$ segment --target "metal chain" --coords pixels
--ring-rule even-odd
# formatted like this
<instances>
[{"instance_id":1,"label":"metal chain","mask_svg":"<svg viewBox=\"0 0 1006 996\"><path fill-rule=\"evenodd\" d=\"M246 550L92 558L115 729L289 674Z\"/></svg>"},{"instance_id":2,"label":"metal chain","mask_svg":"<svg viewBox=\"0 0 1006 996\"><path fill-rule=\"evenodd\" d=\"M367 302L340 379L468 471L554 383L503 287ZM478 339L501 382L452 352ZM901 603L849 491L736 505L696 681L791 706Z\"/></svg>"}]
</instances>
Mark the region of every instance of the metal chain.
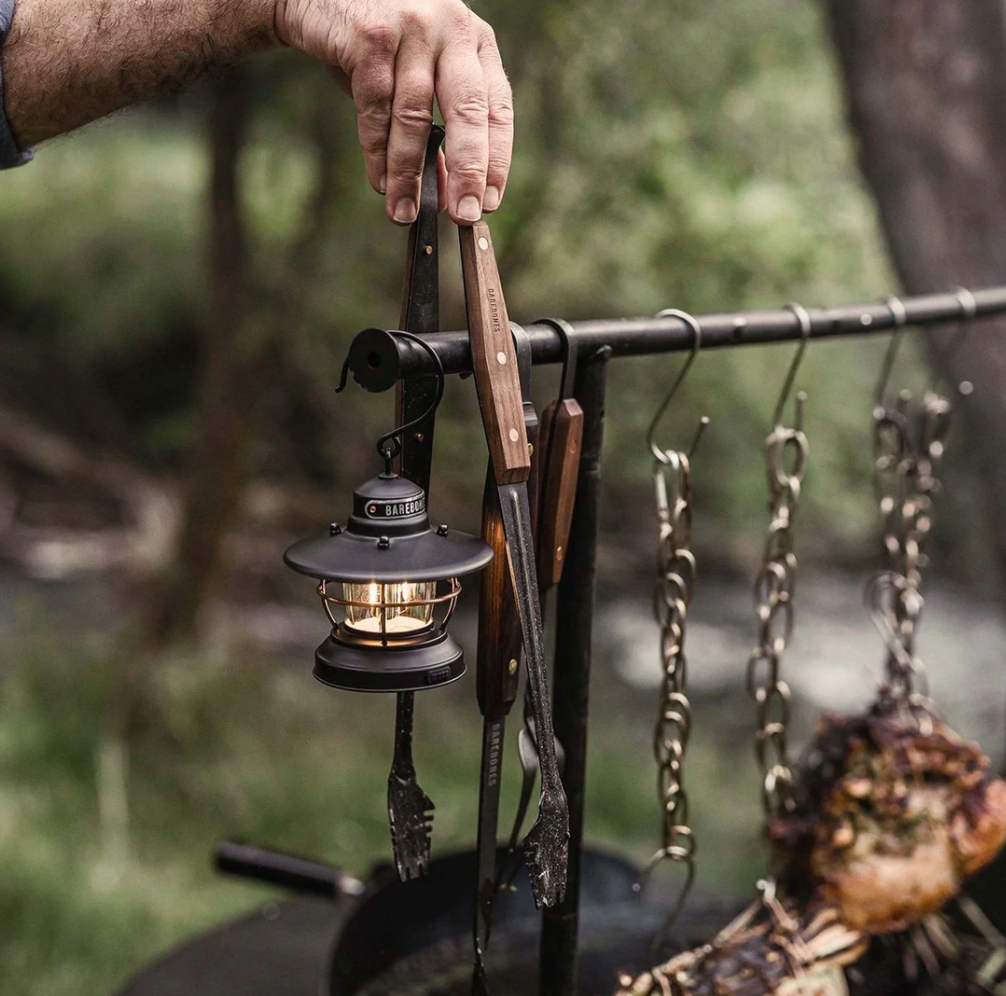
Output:
<instances>
[{"instance_id":1,"label":"metal chain","mask_svg":"<svg viewBox=\"0 0 1006 996\"><path fill-rule=\"evenodd\" d=\"M890 344L881 375L873 414L874 482L883 524L883 543L889 567L871 578L866 587L866 602L886 645L886 685L881 692L925 728L931 728L933 711L925 665L915 652L915 641L924 605L922 591L923 572L929 563L927 547L934 523L934 496L941 486L938 475L953 414L951 402L931 389L913 409L911 392L902 391L891 406L883 401L897 346L897 335ZM963 893L957 897L957 908L975 929L986 949L980 964L968 966L967 975L985 991L1006 996L1006 983L1000 978L1006 961L1006 940L969 895ZM963 948L934 921L918 928L927 942L952 959L963 962ZM955 352L969 332L969 320L976 316L974 296L964 289L957 291L965 318L949 352ZM905 324L904 306L896 297L888 300L897 328ZM974 388L968 380L959 385L960 394L967 396Z\"/></svg>"},{"instance_id":2,"label":"metal chain","mask_svg":"<svg viewBox=\"0 0 1006 996\"><path fill-rule=\"evenodd\" d=\"M896 701L914 710L928 709L928 683L924 665L915 652L915 639L925 601L921 593L923 569L929 564L926 550L934 519L933 495L940 487L937 474L944 451L944 441L950 426L952 409L948 400L930 391L915 411L910 410L911 394L902 391L893 406L878 405L874 411L875 484L883 523L883 543L888 559L888 569L871 578L867 588L867 603L887 646L886 674L888 694Z\"/></svg>"},{"instance_id":3,"label":"metal chain","mask_svg":"<svg viewBox=\"0 0 1006 996\"><path fill-rule=\"evenodd\" d=\"M694 880L696 844L688 819L688 797L684 782L683 766L691 728L691 708L687 693L687 662L684 646L688 611L692 598L696 577L696 561L691 549L691 489L689 456L684 452L664 450L654 462L653 475L657 516L659 525L656 574L653 596L654 615L660 628L660 650L663 679L658 720L655 727L653 745L658 768L658 797L662 814L662 846L651 859L646 875L664 859L679 862L686 866L686 879L678 900L664 928L668 929L683 905Z\"/></svg>"},{"instance_id":4,"label":"metal chain","mask_svg":"<svg viewBox=\"0 0 1006 996\"><path fill-rule=\"evenodd\" d=\"M770 524L767 532L762 564L754 586L755 603L759 626L757 646L749 657L747 668L747 689L756 704L757 730L755 741L756 755L762 778L762 799L766 813L770 818L791 805L792 772L789 758L787 740L791 693L787 683L780 678L781 661L794 629L794 600L797 566L794 548L793 528L808 458L808 441L801 428L803 395L797 397L797 428L776 425L765 441L765 450L770 496Z\"/></svg>"}]
</instances>

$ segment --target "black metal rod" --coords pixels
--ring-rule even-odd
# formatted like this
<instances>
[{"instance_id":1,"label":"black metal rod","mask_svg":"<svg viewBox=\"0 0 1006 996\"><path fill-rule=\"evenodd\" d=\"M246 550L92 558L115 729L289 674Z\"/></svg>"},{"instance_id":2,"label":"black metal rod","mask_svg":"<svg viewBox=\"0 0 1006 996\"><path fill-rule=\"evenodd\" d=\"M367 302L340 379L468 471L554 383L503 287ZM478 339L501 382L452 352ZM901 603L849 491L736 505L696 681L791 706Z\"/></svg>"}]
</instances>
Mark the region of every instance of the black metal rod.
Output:
<instances>
[{"instance_id":1,"label":"black metal rod","mask_svg":"<svg viewBox=\"0 0 1006 996\"><path fill-rule=\"evenodd\" d=\"M217 845L214 856L215 867L220 872L304 893L322 896L332 899L348 896L359 896L365 887L362 882L338 868L315 860L233 841L223 841Z\"/></svg>"},{"instance_id":2,"label":"black metal rod","mask_svg":"<svg viewBox=\"0 0 1006 996\"><path fill-rule=\"evenodd\" d=\"M645 355L690 350L695 336L689 325L676 317L578 321L570 323L577 348L586 353L609 346L613 356ZM358 334L351 347L349 363L355 380L369 391L389 390L404 376L433 372L432 360L418 346L394 337L393 330L367 329ZM783 309L695 316L702 331L703 350L795 340L801 337L800 323L792 311ZM884 302L809 310L812 338L879 333L894 328L897 316ZM901 299L909 326L957 322L964 314L964 302L972 303L965 291ZM439 332L424 337L438 355L447 374L470 373L472 369L467 330ZM524 327L530 337L533 364L560 363L564 352L559 334L550 325L532 324ZM1006 286L971 292L977 318L1006 314Z\"/></svg>"},{"instance_id":3,"label":"black metal rod","mask_svg":"<svg viewBox=\"0 0 1006 996\"><path fill-rule=\"evenodd\" d=\"M564 901L543 912L539 993L545 996L576 996L578 922L584 813L592 627L595 595L598 541L600 525L601 471L607 362L611 352L606 348L580 357L573 392L584 411L584 428L574 513L568 544L568 553L556 600L556 647L554 667L553 717L555 735L563 746L566 758L562 779L569 807L570 835L567 887Z\"/></svg>"}]
</instances>

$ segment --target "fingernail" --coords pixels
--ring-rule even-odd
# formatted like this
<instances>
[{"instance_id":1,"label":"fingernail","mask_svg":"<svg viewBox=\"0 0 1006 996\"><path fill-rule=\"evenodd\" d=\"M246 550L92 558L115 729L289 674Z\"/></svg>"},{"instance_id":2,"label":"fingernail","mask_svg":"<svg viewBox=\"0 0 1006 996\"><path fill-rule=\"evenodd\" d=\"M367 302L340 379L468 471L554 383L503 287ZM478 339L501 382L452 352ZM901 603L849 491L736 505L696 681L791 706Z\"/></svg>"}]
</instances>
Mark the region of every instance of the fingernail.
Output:
<instances>
[{"instance_id":1,"label":"fingernail","mask_svg":"<svg viewBox=\"0 0 1006 996\"><path fill-rule=\"evenodd\" d=\"M387 175L383 175L379 182L379 190L381 194L385 194L387 190Z\"/></svg>"},{"instance_id":2,"label":"fingernail","mask_svg":"<svg viewBox=\"0 0 1006 996\"><path fill-rule=\"evenodd\" d=\"M467 195L461 199L458 205L457 210L458 217L463 220L473 222L478 221L481 216L481 210L478 199L473 195Z\"/></svg>"},{"instance_id":3,"label":"fingernail","mask_svg":"<svg viewBox=\"0 0 1006 996\"><path fill-rule=\"evenodd\" d=\"M501 199L499 188L492 186L488 186L483 199L483 210L487 212L495 211L499 206Z\"/></svg>"},{"instance_id":4,"label":"fingernail","mask_svg":"<svg viewBox=\"0 0 1006 996\"><path fill-rule=\"evenodd\" d=\"M408 198L402 198L396 205L394 212L394 220L401 224L410 224L416 219L417 211L416 202Z\"/></svg>"}]
</instances>

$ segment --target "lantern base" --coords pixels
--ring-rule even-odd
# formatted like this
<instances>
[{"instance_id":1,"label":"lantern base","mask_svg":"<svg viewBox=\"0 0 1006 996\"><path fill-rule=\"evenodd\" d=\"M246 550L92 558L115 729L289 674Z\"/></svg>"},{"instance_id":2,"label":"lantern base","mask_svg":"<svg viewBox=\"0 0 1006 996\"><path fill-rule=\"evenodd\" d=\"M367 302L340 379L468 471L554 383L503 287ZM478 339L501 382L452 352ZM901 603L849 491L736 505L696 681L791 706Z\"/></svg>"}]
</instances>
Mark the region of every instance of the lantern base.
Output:
<instances>
[{"instance_id":1,"label":"lantern base","mask_svg":"<svg viewBox=\"0 0 1006 996\"><path fill-rule=\"evenodd\" d=\"M462 677L466 669L462 649L449 634L445 633L434 640L417 645L397 647L393 645L377 648L359 648L345 643L333 633L316 649L314 675L321 683L344 690L375 692L411 692L446 685Z\"/></svg>"}]
</instances>

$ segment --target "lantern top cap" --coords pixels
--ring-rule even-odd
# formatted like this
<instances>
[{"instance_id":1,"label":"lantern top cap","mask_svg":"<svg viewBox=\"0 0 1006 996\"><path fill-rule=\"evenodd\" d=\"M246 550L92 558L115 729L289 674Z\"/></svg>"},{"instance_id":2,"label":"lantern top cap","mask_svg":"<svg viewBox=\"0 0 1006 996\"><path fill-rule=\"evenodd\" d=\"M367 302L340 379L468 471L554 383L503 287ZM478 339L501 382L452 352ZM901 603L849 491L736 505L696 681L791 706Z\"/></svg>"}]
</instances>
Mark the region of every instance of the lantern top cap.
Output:
<instances>
[{"instance_id":1,"label":"lantern top cap","mask_svg":"<svg viewBox=\"0 0 1006 996\"><path fill-rule=\"evenodd\" d=\"M384 473L363 484L354 494L353 513L344 529L333 524L327 532L294 543L284 554L285 562L295 571L319 579L357 583L387 583L441 580L473 573L485 567L492 558L492 549L479 538L441 528L433 531L426 509L426 493L420 486L398 475Z\"/></svg>"},{"instance_id":2,"label":"lantern top cap","mask_svg":"<svg viewBox=\"0 0 1006 996\"><path fill-rule=\"evenodd\" d=\"M403 526L411 532L420 524L411 520L423 519L428 529L429 523L426 513L426 493L420 486L409 480L396 474L383 473L363 484L354 492L352 525L359 532L385 534L389 525L395 531L401 531Z\"/></svg>"}]
</instances>

